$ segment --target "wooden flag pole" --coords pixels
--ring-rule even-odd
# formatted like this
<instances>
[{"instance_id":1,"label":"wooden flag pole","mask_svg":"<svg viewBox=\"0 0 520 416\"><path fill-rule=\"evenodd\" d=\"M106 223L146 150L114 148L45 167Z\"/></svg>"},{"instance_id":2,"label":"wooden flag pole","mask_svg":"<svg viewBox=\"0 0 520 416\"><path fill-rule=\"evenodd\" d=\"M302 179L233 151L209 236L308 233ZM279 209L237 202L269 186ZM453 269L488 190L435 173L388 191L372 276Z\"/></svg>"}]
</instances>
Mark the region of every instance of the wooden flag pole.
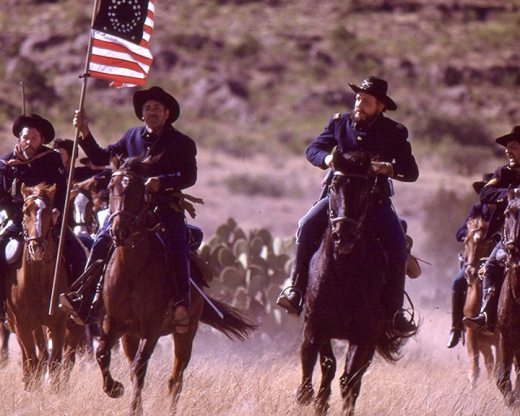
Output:
<instances>
[{"instance_id":1,"label":"wooden flag pole","mask_svg":"<svg viewBox=\"0 0 520 416\"><path fill-rule=\"evenodd\" d=\"M74 178L74 168L77 157L80 132L78 127L75 128L75 136L70 166L68 174L67 189L65 202L61 219L62 222L60 232L56 262L49 308L49 315L53 315L57 304L57 297L60 295L56 292L57 286L57 282L63 267L63 261L62 257L63 251L63 247L65 243L65 234L66 232L70 201L70 197ZM82 76L83 80L79 105L79 111L83 110L84 106L88 76L89 66L91 54L92 38L90 35L85 68L85 70ZM95 0L92 16L91 27L93 26L95 18L99 9L100 0Z\"/></svg>"}]
</instances>

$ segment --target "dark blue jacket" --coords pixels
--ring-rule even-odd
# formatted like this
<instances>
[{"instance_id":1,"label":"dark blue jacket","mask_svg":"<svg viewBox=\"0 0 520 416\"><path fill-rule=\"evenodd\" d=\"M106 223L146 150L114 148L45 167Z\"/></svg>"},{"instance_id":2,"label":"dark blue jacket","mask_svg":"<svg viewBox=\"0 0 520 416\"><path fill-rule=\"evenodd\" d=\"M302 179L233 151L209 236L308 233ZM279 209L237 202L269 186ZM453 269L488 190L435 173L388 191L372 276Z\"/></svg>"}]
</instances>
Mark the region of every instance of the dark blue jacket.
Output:
<instances>
[{"instance_id":1,"label":"dark blue jacket","mask_svg":"<svg viewBox=\"0 0 520 416\"><path fill-rule=\"evenodd\" d=\"M144 126L136 127L127 130L121 139L115 143L109 145L104 149L99 146L91 134L79 142L83 150L94 165L104 166L109 164L111 156L120 156L124 158L135 157L144 155L155 156L160 155L157 163L151 165L147 173L147 177L160 177L161 187L160 191L154 194L152 204L157 205L165 205L169 203L171 193L178 192L195 184L197 177L196 155L197 151L195 143L192 139L180 132L170 125L166 127L160 137L150 134Z\"/></svg>"},{"instance_id":2,"label":"dark blue jacket","mask_svg":"<svg viewBox=\"0 0 520 416\"><path fill-rule=\"evenodd\" d=\"M520 186L520 174L507 165L505 165L496 169L492 178L481 190L479 193L480 202L484 204L496 204L493 210L490 223L486 237L487 238L491 237L494 233L499 232L504 222L504 217L503 215L508 203L507 192L510 186L515 188Z\"/></svg>"},{"instance_id":3,"label":"dark blue jacket","mask_svg":"<svg viewBox=\"0 0 520 416\"><path fill-rule=\"evenodd\" d=\"M323 169L328 169L324 161L326 156L330 154L335 146L341 151L367 150L376 160L392 163L394 171L394 179L406 182L415 182L419 175L418 167L412 152L411 145L408 140L408 131L406 127L381 114L366 132L357 131L352 126L349 113L337 113L331 117L325 129L313 142L308 148L306 152L307 159L314 165Z\"/></svg>"},{"instance_id":4,"label":"dark blue jacket","mask_svg":"<svg viewBox=\"0 0 520 416\"><path fill-rule=\"evenodd\" d=\"M0 161L0 208L6 210L11 218L21 221L21 212L23 204L23 197L21 194L21 186L23 182L27 186L35 186L43 182L51 185L56 184L56 193L53 206L63 213L63 208L66 194L67 178L60 154L50 148L43 146L35 156L44 153L41 157L34 159L31 163L27 164L8 166ZM13 151L0 158L3 161L8 161L16 158ZM14 195L12 191L13 183L15 188Z\"/></svg>"}]
</instances>

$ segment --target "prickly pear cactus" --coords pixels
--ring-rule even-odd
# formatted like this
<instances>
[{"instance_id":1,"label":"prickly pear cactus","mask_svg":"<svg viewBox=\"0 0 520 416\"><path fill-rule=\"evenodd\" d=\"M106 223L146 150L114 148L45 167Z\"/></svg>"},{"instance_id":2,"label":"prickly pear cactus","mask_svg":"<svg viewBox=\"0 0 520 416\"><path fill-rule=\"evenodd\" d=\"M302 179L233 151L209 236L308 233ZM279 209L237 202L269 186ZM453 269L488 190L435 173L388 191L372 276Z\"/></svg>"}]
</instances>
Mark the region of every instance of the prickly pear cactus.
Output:
<instances>
[{"instance_id":1,"label":"prickly pear cactus","mask_svg":"<svg viewBox=\"0 0 520 416\"><path fill-rule=\"evenodd\" d=\"M251 230L248 235L241 229L233 218L229 218L225 223L217 227L215 234L208 241L203 243L200 249L201 257L208 262L215 271L216 275L207 292L213 297L230 301L234 306L248 310L261 321L261 327L267 332L289 329L301 326L301 322L287 315L275 302L281 290L285 287L291 265L294 246L294 237L285 238L273 237L270 231L265 228Z\"/></svg>"}]
</instances>

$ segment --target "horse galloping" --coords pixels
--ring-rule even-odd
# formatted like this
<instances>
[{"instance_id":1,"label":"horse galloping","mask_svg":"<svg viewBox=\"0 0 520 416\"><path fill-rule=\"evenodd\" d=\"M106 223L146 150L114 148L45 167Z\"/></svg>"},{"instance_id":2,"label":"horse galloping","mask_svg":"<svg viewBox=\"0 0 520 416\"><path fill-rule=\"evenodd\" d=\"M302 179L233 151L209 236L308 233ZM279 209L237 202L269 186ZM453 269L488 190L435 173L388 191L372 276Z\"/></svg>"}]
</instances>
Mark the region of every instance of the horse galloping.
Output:
<instances>
[{"instance_id":1,"label":"horse galloping","mask_svg":"<svg viewBox=\"0 0 520 416\"><path fill-rule=\"evenodd\" d=\"M502 230L502 242L506 257L505 278L501 290L498 304L497 319L497 328L500 332L499 341L499 356L497 385L503 396L508 406L513 406L520 396L520 378L519 374L520 352L520 189L508 189L508 205L504 213L504 222ZM516 381L514 391L510 377L513 364L516 368Z\"/></svg>"},{"instance_id":2,"label":"horse galloping","mask_svg":"<svg viewBox=\"0 0 520 416\"><path fill-rule=\"evenodd\" d=\"M343 414L352 415L360 391L362 379L376 351L388 361L393 362L399 358L400 349L406 338L414 334L399 334L392 327L392 322L386 316L381 301L386 264L382 250L365 220L374 196L376 177L370 174L371 158L367 152L356 152L341 154L335 150L333 154L334 174L329 190L329 224L318 250L311 260L308 289L305 304L304 340L301 345L302 381L296 392L296 400L302 404L310 404L314 395L312 380L313 370L319 354L322 374L322 378L318 393L314 401L316 413L321 415L327 412L331 386L336 370L336 361L331 344L331 339L342 339L349 341L344 372L340 379L340 389L343 400Z\"/></svg>"},{"instance_id":3,"label":"horse galloping","mask_svg":"<svg viewBox=\"0 0 520 416\"><path fill-rule=\"evenodd\" d=\"M481 310L482 300L482 281L479 275L479 271L482 266L494 247L493 240L484 238L490 223L479 216L469 218L467 224L468 233L464 240L464 272L468 285L464 307L464 316L477 316ZM466 327L466 345L470 369L468 376L470 383L475 386L479 376L480 372L479 362L480 354L482 354L488 375L491 375L494 368L495 359L492 347L498 344L494 335L486 335L481 332Z\"/></svg>"},{"instance_id":4,"label":"horse galloping","mask_svg":"<svg viewBox=\"0 0 520 416\"><path fill-rule=\"evenodd\" d=\"M73 329L67 331L68 315L59 309L52 315L48 314L54 275L58 244L58 211L52 208L56 189L55 185L40 184L34 187L27 187L23 183L21 190L24 199L23 210L23 229L24 243L22 255L8 270L6 285L6 309L9 326L16 335L22 354L23 381L26 390L30 391L40 386L43 374L48 370L52 388L59 387L61 368L65 370L64 375L66 381L75 360L75 349L82 333ZM64 268L56 281L57 290L67 290L67 275ZM45 326L48 330L48 336L52 343L50 355L47 348Z\"/></svg>"},{"instance_id":5,"label":"horse galloping","mask_svg":"<svg viewBox=\"0 0 520 416\"><path fill-rule=\"evenodd\" d=\"M106 268L102 293L103 307L100 318L102 333L96 353L96 358L102 372L104 391L112 398L122 397L124 390L123 385L111 377L110 370L111 348L120 337L124 351L130 364L132 385L131 414L141 414L143 410L141 393L144 385L148 362L160 337L173 333L174 347L174 366L169 380L170 408L174 414L183 384L183 374L191 358L193 340L197 330L199 321L206 323L227 335L242 340L256 328L239 310L220 302L208 298L222 313L221 317L204 301L201 288L192 287L191 294L190 323L187 333L176 333L174 325L164 326L164 319L173 288L163 245L154 233L148 229L147 224L149 198L145 192L145 174L148 163L154 163L154 159L130 158L119 170L116 166L109 186L110 196L110 224L115 248Z\"/></svg>"}]
</instances>

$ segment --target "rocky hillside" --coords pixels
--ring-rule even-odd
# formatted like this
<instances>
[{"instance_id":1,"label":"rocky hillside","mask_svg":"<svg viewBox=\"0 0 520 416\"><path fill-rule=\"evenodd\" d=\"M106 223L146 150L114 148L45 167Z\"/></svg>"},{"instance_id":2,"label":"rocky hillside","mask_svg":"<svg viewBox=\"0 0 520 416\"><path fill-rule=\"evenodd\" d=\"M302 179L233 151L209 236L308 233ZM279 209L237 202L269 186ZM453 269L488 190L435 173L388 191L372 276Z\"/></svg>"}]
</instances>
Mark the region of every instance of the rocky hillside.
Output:
<instances>
[{"instance_id":1,"label":"rocky hillside","mask_svg":"<svg viewBox=\"0 0 520 416\"><path fill-rule=\"evenodd\" d=\"M162 85L178 97L183 108L182 126L187 126L202 146L217 147L239 154L244 146L264 152L300 151L332 112L348 108L354 98L346 82L359 83L365 76L373 74L385 77L390 83L390 94L399 105L399 119L407 124L418 141L438 143L448 140L464 145L488 145L498 133L505 133L520 119L517 98L520 83L519 22L518 1L480 0L361 0L317 2L310 0L203 0L176 1L156 0L156 25L150 46L155 58L147 83ZM72 111L78 106L81 84L79 77L84 70L93 1L55 0L5 0L0 7L0 76L0 123L4 128L3 140L9 139L11 120L22 111L20 82L26 83L27 111L46 114L69 136ZM86 104L92 121L110 140L135 121L131 115L131 89L108 89L105 81L89 80Z\"/></svg>"}]
</instances>

